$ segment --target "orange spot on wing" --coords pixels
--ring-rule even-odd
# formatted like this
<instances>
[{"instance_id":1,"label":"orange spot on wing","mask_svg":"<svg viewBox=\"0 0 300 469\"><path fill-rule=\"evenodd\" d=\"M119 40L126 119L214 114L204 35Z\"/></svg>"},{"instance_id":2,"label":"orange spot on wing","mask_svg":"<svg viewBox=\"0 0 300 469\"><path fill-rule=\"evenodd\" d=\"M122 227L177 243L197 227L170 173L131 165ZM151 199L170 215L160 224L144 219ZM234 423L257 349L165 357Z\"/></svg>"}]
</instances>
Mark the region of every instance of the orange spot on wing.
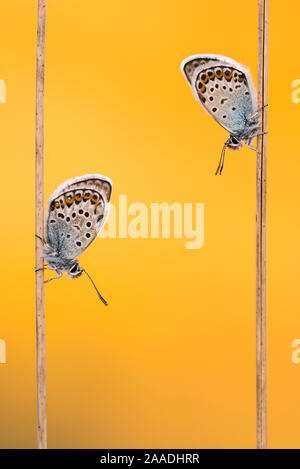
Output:
<instances>
[{"instance_id":1,"label":"orange spot on wing","mask_svg":"<svg viewBox=\"0 0 300 469\"><path fill-rule=\"evenodd\" d=\"M71 196L67 196L66 198L65 196L65 201L68 206L72 205L74 201L74 198Z\"/></svg>"},{"instance_id":2,"label":"orange spot on wing","mask_svg":"<svg viewBox=\"0 0 300 469\"><path fill-rule=\"evenodd\" d=\"M205 73L201 73L200 76L201 80L205 85L209 80L209 78L207 74Z\"/></svg>"},{"instance_id":3,"label":"orange spot on wing","mask_svg":"<svg viewBox=\"0 0 300 469\"><path fill-rule=\"evenodd\" d=\"M232 75L232 71L229 75L224 74L225 78L227 81L231 80L233 73Z\"/></svg>"}]
</instances>

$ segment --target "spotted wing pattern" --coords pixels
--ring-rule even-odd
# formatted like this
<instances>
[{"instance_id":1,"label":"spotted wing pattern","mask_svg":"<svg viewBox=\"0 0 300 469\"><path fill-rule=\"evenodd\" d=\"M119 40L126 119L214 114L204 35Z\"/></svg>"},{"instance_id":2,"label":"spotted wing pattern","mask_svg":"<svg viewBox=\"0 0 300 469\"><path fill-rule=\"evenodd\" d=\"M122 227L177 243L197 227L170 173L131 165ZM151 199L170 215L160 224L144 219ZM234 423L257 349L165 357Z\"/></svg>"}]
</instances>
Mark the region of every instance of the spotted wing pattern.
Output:
<instances>
[{"instance_id":1,"label":"spotted wing pattern","mask_svg":"<svg viewBox=\"0 0 300 469\"><path fill-rule=\"evenodd\" d=\"M210 62L215 62L217 61L219 56L211 54L203 54L201 55L194 55L189 57L182 62L181 67L182 72L184 75L189 84L191 85L192 81L192 77L196 69Z\"/></svg>"},{"instance_id":2,"label":"spotted wing pattern","mask_svg":"<svg viewBox=\"0 0 300 469\"><path fill-rule=\"evenodd\" d=\"M81 177L72 179L58 187L48 202L48 206L46 218L46 241L49 246L55 250L58 256L62 259L69 260L76 259L89 245L95 238L103 226L109 213L109 202L111 197L112 187L112 183L110 179L100 175L88 175Z\"/></svg>"},{"instance_id":3,"label":"spotted wing pattern","mask_svg":"<svg viewBox=\"0 0 300 469\"><path fill-rule=\"evenodd\" d=\"M204 66L193 75L193 90L205 110L225 128L232 133L237 133L241 131L245 128L246 121L251 117L256 110L252 98L247 78L245 74L236 68L225 65L218 64L217 66Z\"/></svg>"},{"instance_id":4,"label":"spotted wing pattern","mask_svg":"<svg viewBox=\"0 0 300 469\"><path fill-rule=\"evenodd\" d=\"M221 125L230 132L242 135L248 121L257 110L256 98L256 94L250 74L247 68L230 58L224 56L211 54L199 54L186 58L181 65L181 69L197 100L208 113Z\"/></svg>"}]
</instances>

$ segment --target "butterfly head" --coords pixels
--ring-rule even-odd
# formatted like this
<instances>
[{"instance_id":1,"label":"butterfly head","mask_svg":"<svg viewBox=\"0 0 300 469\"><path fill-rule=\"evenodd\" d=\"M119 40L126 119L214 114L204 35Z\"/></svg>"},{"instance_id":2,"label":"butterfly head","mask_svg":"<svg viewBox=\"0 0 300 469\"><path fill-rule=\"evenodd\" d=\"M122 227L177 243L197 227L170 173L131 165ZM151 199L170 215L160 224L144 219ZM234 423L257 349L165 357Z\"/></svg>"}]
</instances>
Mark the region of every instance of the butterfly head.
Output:
<instances>
[{"instance_id":1,"label":"butterfly head","mask_svg":"<svg viewBox=\"0 0 300 469\"><path fill-rule=\"evenodd\" d=\"M242 146L241 138L240 140L239 137L236 136L231 134L225 144L228 148L236 150L236 149L240 149Z\"/></svg>"},{"instance_id":2,"label":"butterfly head","mask_svg":"<svg viewBox=\"0 0 300 469\"><path fill-rule=\"evenodd\" d=\"M77 278L81 276L83 272L78 262L76 261L70 265L66 270L67 276L70 278Z\"/></svg>"},{"instance_id":3,"label":"butterfly head","mask_svg":"<svg viewBox=\"0 0 300 469\"><path fill-rule=\"evenodd\" d=\"M236 135L230 134L228 139L225 143L222 150L220 158L218 167L216 172L215 175L221 175L223 170L226 150L228 148L235 150L236 150L242 147L242 139Z\"/></svg>"}]
</instances>

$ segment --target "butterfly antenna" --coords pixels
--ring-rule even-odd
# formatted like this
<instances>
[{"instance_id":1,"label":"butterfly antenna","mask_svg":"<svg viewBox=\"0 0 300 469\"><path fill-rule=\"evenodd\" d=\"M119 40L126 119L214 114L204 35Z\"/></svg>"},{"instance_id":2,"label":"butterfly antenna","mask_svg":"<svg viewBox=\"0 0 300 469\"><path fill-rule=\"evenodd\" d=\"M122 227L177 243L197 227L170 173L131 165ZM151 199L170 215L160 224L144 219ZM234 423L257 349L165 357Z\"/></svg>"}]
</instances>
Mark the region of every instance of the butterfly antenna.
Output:
<instances>
[{"instance_id":1,"label":"butterfly antenna","mask_svg":"<svg viewBox=\"0 0 300 469\"><path fill-rule=\"evenodd\" d=\"M90 276L85 269L82 269L83 273L84 271L85 273L88 277L93 285L100 299L104 304L105 305L107 306L108 304L106 300L102 297L95 284Z\"/></svg>"},{"instance_id":2,"label":"butterfly antenna","mask_svg":"<svg viewBox=\"0 0 300 469\"><path fill-rule=\"evenodd\" d=\"M224 163L225 159L225 155L227 146L225 143L223 150L223 159L221 167L219 171L220 176L221 175L223 171Z\"/></svg>"},{"instance_id":3,"label":"butterfly antenna","mask_svg":"<svg viewBox=\"0 0 300 469\"><path fill-rule=\"evenodd\" d=\"M227 145L227 142L225 142L224 146L223 146L219 162L218 167L216 171L215 175L221 175L223 170L224 165L225 153Z\"/></svg>"}]
</instances>

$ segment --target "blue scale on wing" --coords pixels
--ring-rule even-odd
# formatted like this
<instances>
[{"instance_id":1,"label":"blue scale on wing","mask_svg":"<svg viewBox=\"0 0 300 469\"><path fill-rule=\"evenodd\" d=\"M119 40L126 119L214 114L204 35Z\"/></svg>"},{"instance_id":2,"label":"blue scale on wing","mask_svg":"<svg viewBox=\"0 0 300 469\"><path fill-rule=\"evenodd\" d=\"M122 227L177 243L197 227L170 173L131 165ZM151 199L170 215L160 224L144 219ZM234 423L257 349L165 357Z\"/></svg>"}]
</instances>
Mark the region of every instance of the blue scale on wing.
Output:
<instances>
[{"instance_id":1,"label":"blue scale on wing","mask_svg":"<svg viewBox=\"0 0 300 469\"><path fill-rule=\"evenodd\" d=\"M206 69L203 67L194 77L194 88L199 98L200 102L207 112L221 125L230 132L241 132L244 128L247 120L254 112L250 91L246 76L241 71L229 66L220 65L216 66L209 64Z\"/></svg>"},{"instance_id":2,"label":"blue scale on wing","mask_svg":"<svg viewBox=\"0 0 300 469\"><path fill-rule=\"evenodd\" d=\"M226 124L230 131L234 133L242 131L245 127L246 122L249 117L253 114L253 108L251 98L247 95L241 96L237 95L233 96L230 103L230 108L228 105L228 109L225 109L224 115L227 114L226 120Z\"/></svg>"},{"instance_id":3,"label":"blue scale on wing","mask_svg":"<svg viewBox=\"0 0 300 469\"><path fill-rule=\"evenodd\" d=\"M52 203L54 207L51 211L49 222L47 226L47 235L50 245L56 249L59 257L67 260L77 258L89 245L95 238L98 232L98 226L103 216L104 202L101 194L94 192L81 190L67 193L60 196ZM76 196L79 201L80 202L76 202Z\"/></svg>"}]
</instances>

